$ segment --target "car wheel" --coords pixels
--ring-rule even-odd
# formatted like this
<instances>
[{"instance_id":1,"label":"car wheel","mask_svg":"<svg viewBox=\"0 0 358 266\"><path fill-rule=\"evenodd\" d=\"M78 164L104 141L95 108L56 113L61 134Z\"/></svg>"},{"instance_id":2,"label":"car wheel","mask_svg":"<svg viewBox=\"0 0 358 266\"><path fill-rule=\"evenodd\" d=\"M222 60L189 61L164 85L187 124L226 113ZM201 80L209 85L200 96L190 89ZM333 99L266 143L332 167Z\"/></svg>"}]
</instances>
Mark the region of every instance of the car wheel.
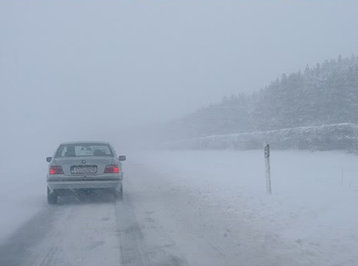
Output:
<instances>
[{"instance_id":1,"label":"car wheel","mask_svg":"<svg viewBox=\"0 0 358 266\"><path fill-rule=\"evenodd\" d=\"M119 189L114 189L114 195L115 199L122 200L123 200L123 184L122 184Z\"/></svg>"},{"instance_id":2,"label":"car wheel","mask_svg":"<svg viewBox=\"0 0 358 266\"><path fill-rule=\"evenodd\" d=\"M47 198L48 204L55 204L57 203L57 199L58 197L55 191L54 191L51 193L49 188L47 186Z\"/></svg>"}]
</instances>

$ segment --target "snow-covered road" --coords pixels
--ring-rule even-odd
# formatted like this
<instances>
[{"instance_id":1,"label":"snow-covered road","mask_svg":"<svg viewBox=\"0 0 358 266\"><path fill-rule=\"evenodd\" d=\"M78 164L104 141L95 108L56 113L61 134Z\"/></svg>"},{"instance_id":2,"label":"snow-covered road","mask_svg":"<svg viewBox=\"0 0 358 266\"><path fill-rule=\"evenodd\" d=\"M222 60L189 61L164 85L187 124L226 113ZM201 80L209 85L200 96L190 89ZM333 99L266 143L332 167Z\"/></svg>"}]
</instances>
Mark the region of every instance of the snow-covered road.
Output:
<instances>
[{"instance_id":1,"label":"snow-covered road","mask_svg":"<svg viewBox=\"0 0 358 266\"><path fill-rule=\"evenodd\" d=\"M250 235L250 228L240 224L239 217L222 216L217 210L200 202L198 197L185 188L169 183L166 175L161 175L142 165L129 163L127 169L126 193L124 201L115 203L110 195L85 196L79 200L77 197L63 198L58 206L46 206L35 216L16 231L0 248L0 265L7 265L239 265L273 265L277 262L274 255L268 253L263 242L256 243L255 235ZM238 230L229 229L234 222ZM257 251L261 256L255 256ZM284 261L282 256L279 261Z\"/></svg>"},{"instance_id":2,"label":"snow-covered road","mask_svg":"<svg viewBox=\"0 0 358 266\"><path fill-rule=\"evenodd\" d=\"M101 195L63 198L57 206L46 206L44 194L35 195L34 191L27 195L28 201L23 200L23 210L17 201L9 201L6 208L0 205L3 216L0 246L0 265L250 265L355 265L358 258L355 251L358 246L357 215L353 213L357 196L355 175L358 171L358 156L340 153L273 152L273 196L265 195L262 151L242 152L218 151L208 152L179 151L173 152L153 152L132 154L125 164L125 197L123 202L114 202L110 195ZM16 206L16 210L12 213L11 205ZM15 221L13 227L9 221Z\"/></svg>"},{"instance_id":3,"label":"snow-covered road","mask_svg":"<svg viewBox=\"0 0 358 266\"><path fill-rule=\"evenodd\" d=\"M59 206L50 206L45 208L28 222L21 227L0 249L0 265L114 265L118 264L120 260L120 256L117 221L116 216L116 207L111 197L109 198L103 196L79 201L75 198L65 199Z\"/></svg>"}]
</instances>

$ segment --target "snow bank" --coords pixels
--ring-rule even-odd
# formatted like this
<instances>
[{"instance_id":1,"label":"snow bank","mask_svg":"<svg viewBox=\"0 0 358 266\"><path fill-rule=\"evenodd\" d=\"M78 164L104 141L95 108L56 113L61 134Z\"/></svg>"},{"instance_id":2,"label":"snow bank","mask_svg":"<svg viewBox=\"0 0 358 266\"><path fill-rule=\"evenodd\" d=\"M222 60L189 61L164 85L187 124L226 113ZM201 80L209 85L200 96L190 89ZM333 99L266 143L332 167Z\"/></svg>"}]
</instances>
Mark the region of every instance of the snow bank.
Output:
<instances>
[{"instance_id":1,"label":"snow bank","mask_svg":"<svg viewBox=\"0 0 358 266\"><path fill-rule=\"evenodd\" d=\"M279 149L297 149L320 150L357 150L358 146L358 126L350 123L341 123L339 124L334 124L318 126L302 127L281 129L279 130L261 131L242 133L223 135L215 135L181 140L168 142L163 144L163 148L180 149L254 149L262 148L264 143L270 143L272 147Z\"/></svg>"}]
</instances>

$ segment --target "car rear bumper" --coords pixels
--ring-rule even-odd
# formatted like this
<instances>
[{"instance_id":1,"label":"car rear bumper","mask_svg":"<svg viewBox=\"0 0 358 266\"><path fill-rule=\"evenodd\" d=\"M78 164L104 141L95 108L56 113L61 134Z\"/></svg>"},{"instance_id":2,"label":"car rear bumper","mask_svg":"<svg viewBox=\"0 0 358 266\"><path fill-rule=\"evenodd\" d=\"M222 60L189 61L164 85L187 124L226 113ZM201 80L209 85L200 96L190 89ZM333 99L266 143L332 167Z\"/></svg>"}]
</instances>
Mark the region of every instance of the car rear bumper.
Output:
<instances>
[{"instance_id":1,"label":"car rear bumper","mask_svg":"<svg viewBox=\"0 0 358 266\"><path fill-rule=\"evenodd\" d=\"M121 180L119 179L117 180L96 180L76 181L47 181L47 186L48 186L50 190L63 189L99 189L112 188L116 188L121 185Z\"/></svg>"}]
</instances>

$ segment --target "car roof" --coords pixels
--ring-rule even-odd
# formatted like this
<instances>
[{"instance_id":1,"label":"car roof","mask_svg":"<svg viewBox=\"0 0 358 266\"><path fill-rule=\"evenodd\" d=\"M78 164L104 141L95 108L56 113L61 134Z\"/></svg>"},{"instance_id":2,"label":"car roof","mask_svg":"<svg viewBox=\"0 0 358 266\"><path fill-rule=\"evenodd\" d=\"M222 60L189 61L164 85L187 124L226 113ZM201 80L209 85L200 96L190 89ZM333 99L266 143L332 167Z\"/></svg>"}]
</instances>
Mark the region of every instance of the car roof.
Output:
<instances>
[{"instance_id":1,"label":"car roof","mask_svg":"<svg viewBox=\"0 0 358 266\"><path fill-rule=\"evenodd\" d=\"M79 144L98 144L111 145L107 142L99 141L75 141L73 142L65 142L60 144L60 145Z\"/></svg>"}]
</instances>

